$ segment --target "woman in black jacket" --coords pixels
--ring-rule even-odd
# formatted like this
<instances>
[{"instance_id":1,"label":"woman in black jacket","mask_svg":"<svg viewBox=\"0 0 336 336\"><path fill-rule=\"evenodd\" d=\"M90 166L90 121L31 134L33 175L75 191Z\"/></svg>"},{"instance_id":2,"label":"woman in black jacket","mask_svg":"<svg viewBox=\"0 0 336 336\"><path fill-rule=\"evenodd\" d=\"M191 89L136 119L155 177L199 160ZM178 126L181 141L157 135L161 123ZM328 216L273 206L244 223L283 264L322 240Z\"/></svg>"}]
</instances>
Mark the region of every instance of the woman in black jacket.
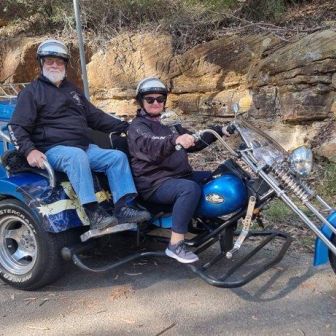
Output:
<instances>
[{"instance_id":1,"label":"woman in black jacket","mask_svg":"<svg viewBox=\"0 0 336 336\"><path fill-rule=\"evenodd\" d=\"M134 179L139 193L144 199L153 203L172 205L172 232L170 242L165 252L169 256L183 263L191 263L198 260L197 255L187 249L183 238L188 231L188 225L192 218L199 202L201 194L200 180L210 175L210 172L197 172L193 171L188 161L187 151L201 150L216 139L210 133L202 136L202 141L196 142L191 133L180 125L170 127L162 124L160 117L165 108L168 92L166 87L158 78L150 77L140 81L136 91L136 98L141 108L137 112L137 116L132 122L128 130L128 142ZM221 135L228 133L219 126L215 130ZM176 150L176 145L183 146L183 150Z\"/></svg>"}]
</instances>

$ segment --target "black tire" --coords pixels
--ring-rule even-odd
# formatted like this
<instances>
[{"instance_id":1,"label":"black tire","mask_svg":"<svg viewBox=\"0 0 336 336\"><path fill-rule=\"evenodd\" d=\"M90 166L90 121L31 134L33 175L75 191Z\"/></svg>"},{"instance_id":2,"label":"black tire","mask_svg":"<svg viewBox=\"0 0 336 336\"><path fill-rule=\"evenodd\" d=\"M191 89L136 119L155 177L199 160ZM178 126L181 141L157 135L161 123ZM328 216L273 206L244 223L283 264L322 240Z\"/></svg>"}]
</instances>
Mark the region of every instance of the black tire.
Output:
<instances>
[{"instance_id":1,"label":"black tire","mask_svg":"<svg viewBox=\"0 0 336 336\"><path fill-rule=\"evenodd\" d=\"M25 290L32 290L40 288L54 281L60 276L63 262L60 252L62 247L66 244L66 236L67 232L54 234L45 231L41 224L25 205L20 201L13 199L7 199L0 202L0 279L14 287Z\"/></svg>"},{"instance_id":2,"label":"black tire","mask_svg":"<svg viewBox=\"0 0 336 336\"><path fill-rule=\"evenodd\" d=\"M335 274L336 274L336 257L329 249L329 258L330 264ZM331 240L332 243L335 247L336 245L336 235L333 235L332 239Z\"/></svg>"}]
</instances>

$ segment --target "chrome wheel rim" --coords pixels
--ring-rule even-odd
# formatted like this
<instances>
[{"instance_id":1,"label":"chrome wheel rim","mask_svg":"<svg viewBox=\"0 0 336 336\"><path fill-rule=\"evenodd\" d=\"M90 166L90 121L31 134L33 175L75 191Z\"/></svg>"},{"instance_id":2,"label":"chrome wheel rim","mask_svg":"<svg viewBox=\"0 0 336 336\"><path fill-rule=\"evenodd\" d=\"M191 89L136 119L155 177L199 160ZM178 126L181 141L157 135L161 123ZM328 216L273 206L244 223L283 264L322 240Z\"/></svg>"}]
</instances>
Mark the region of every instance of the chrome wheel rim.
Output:
<instances>
[{"instance_id":1,"label":"chrome wheel rim","mask_svg":"<svg viewBox=\"0 0 336 336\"><path fill-rule=\"evenodd\" d=\"M36 237L30 226L25 223L19 216L7 216L0 220L0 265L7 271L16 275L23 275L32 270L36 262L37 256L37 244Z\"/></svg>"}]
</instances>

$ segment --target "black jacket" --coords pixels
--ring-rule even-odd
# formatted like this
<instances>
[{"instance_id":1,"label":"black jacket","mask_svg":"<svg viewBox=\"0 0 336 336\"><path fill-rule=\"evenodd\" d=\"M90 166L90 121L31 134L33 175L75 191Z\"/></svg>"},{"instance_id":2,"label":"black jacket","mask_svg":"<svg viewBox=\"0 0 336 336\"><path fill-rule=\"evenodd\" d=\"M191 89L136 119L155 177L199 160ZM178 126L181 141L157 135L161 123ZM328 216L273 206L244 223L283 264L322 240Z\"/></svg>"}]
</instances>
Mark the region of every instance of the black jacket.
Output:
<instances>
[{"instance_id":1,"label":"black jacket","mask_svg":"<svg viewBox=\"0 0 336 336\"><path fill-rule=\"evenodd\" d=\"M193 133L179 125L170 127L161 124L158 118L149 116L144 111L139 110L136 117L132 122L128 130L127 136L133 174L137 189L144 199L149 198L152 193L157 189L162 182L170 178L188 177L193 171L188 161L188 154L186 150L176 150L175 145L176 138L180 135L186 133L191 134ZM198 141L188 152L198 151L204 148L216 139L212 134L207 133L202 136L202 141ZM215 127L215 130L222 136L221 127Z\"/></svg>"},{"instance_id":2,"label":"black jacket","mask_svg":"<svg viewBox=\"0 0 336 336\"><path fill-rule=\"evenodd\" d=\"M78 147L85 150L92 141L89 136L89 128L95 129L106 132L122 132L126 131L129 124L111 116L98 109L88 101L79 89L66 79L61 84L59 88L42 75L23 90L19 94L15 111L9 123L10 136L16 147L20 152L27 156L31 150L36 149L45 152L49 149L57 145L61 145Z\"/></svg>"}]
</instances>

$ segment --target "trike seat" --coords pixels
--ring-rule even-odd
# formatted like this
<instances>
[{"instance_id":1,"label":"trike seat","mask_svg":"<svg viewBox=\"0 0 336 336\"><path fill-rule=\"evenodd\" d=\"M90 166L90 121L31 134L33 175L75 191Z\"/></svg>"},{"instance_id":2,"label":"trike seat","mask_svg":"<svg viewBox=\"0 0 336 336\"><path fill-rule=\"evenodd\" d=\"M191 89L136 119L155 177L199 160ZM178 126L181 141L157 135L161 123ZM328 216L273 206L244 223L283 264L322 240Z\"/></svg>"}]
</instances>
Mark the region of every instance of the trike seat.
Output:
<instances>
[{"instance_id":1,"label":"trike seat","mask_svg":"<svg viewBox=\"0 0 336 336\"><path fill-rule=\"evenodd\" d=\"M168 214L172 212L172 205L160 204L147 201L140 199L139 198L138 203L145 208L155 217L160 216L163 214Z\"/></svg>"}]
</instances>

